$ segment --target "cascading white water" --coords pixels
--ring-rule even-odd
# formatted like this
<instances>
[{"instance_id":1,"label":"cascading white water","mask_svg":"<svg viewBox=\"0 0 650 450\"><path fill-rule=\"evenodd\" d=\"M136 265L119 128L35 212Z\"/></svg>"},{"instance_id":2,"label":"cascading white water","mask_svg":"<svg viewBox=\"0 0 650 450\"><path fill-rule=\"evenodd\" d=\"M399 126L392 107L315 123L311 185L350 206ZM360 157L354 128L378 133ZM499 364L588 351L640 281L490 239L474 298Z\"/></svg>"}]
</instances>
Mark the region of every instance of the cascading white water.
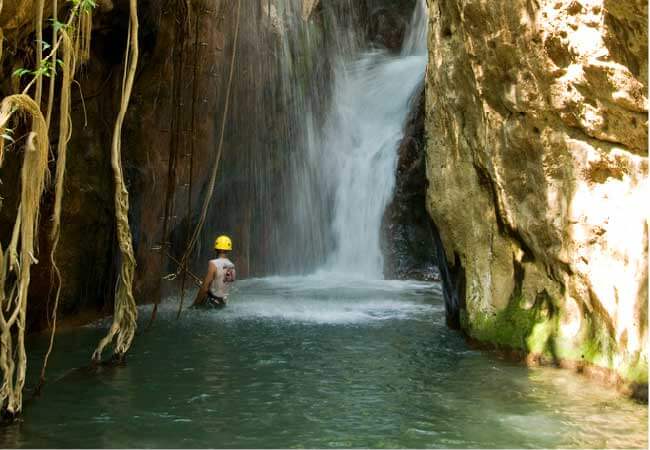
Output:
<instances>
[{"instance_id":1,"label":"cascading white water","mask_svg":"<svg viewBox=\"0 0 650 450\"><path fill-rule=\"evenodd\" d=\"M393 193L397 158L397 147L403 136L403 126L409 110L409 99L423 78L426 65L426 7L423 0L418 2L402 53L399 57L378 51L366 52L353 61L343 60L336 61L333 99L320 151L313 153L317 164L325 170L326 189L333 193L333 238L331 252L323 270L349 277L383 279L383 258L380 246L380 229L383 213Z\"/></svg>"},{"instance_id":2,"label":"cascading white water","mask_svg":"<svg viewBox=\"0 0 650 450\"><path fill-rule=\"evenodd\" d=\"M415 7L412 17L409 32L405 38L402 48L401 54L404 56L417 55L427 55L427 47L428 13L425 0L418 0Z\"/></svg>"},{"instance_id":3,"label":"cascading white water","mask_svg":"<svg viewBox=\"0 0 650 450\"><path fill-rule=\"evenodd\" d=\"M367 50L366 26L368 10L357 0L321 1L317 19L303 20L303 0L265 0L261 2L242 2L241 34L224 148L216 189L225 195L216 195L201 241L209 243L215 234L226 233L235 239L242 275L311 274L319 267L329 272L339 272L358 278L381 279L383 265L379 242L381 218L393 190L397 147L413 90L422 79L426 60L426 8L424 0L418 0L401 54ZM212 250L206 245L194 262L198 271ZM172 222L176 242L184 242L185 231L182 225ZM179 188L175 202L180 206L186 198ZM230 67L224 65L222 78L226 78Z\"/></svg>"}]
</instances>

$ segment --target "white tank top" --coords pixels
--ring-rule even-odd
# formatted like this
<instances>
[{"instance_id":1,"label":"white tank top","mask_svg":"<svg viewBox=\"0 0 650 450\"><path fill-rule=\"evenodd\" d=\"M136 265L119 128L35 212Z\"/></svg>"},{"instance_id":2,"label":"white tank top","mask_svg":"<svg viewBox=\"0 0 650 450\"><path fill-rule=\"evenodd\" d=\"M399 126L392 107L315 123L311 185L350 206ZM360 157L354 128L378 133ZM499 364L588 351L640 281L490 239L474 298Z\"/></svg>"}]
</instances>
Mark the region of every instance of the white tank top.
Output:
<instances>
[{"instance_id":1,"label":"white tank top","mask_svg":"<svg viewBox=\"0 0 650 450\"><path fill-rule=\"evenodd\" d=\"M219 259L210 260L210 264L213 264L217 269L215 278L212 281L209 287L210 294L215 297L223 298L227 298L230 287L232 285L232 281L226 281L226 273L232 270L232 277L234 277L234 273L235 265L227 258L217 258Z\"/></svg>"}]
</instances>

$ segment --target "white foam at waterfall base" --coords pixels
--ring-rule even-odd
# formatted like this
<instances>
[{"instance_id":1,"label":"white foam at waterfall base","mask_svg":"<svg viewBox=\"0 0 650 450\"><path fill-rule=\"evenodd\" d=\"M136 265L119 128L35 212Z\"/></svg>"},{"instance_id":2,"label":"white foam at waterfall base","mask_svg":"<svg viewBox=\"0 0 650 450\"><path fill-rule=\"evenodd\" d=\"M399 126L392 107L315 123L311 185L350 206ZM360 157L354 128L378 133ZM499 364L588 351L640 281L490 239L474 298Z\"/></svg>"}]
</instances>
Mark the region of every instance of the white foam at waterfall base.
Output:
<instances>
[{"instance_id":1,"label":"white foam at waterfall base","mask_svg":"<svg viewBox=\"0 0 650 450\"><path fill-rule=\"evenodd\" d=\"M346 279L331 278L324 279L316 276L295 276L245 280L237 283L231 295L228 307L220 310L184 310L182 323L198 321L266 320L318 325L322 324L343 325L404 319L431 321L434 315L438 317L444 309L441 288L438 283L390 280L359 281L352 284ZM158 313L159 320L170 323L175 321L179 298L172 297L161 303ZM149 320L152 304L139 307L141 319ZM195 290L186 292L186 306L190 305L196 293ZM109 322L101 321L94 326L107 327Z\"/></svg>"},{"instance_id":2,"label":"white foam at waterfall base","mask_svg":"<svg viewBox=\"0 0 650 450\"><path fill-rule=\"evenodd\" d=\"M401 302L397 306L393 300L342 301L338 299L322 299L316 301L300 297L279 299L276 295L267 297L258 297L244 302L234 303L223 312L215 312L213 317L218 320L253 319L278 320L284 322L293 322L305 324L355 324L394 319L416 319L421 316L423 320L428 320L433 309L432 305L407 302Z\"/></svg>"},{"instance_id":3,"label":"white foam at waterfall base","mask_svg":"<svg viewBox=\"0 0 650 450\"><path fill-rule=\"evenodd\" d=\"M416 8L403 53L398 56L379 51L366 52L353 61L340 60L336 62L334 94L320 151L311 151L314 166L325 171L326 189L333 193L332 251L321 271L350 278L383 279L383 258L380 246L380 231L382 216L394 190L398 146L403 136L404 123L409 111L411 97L423 79L427 58L421 48L426 48L426 21L421 16L426 13L420 2Z\"/></svg>"}]
</instances>

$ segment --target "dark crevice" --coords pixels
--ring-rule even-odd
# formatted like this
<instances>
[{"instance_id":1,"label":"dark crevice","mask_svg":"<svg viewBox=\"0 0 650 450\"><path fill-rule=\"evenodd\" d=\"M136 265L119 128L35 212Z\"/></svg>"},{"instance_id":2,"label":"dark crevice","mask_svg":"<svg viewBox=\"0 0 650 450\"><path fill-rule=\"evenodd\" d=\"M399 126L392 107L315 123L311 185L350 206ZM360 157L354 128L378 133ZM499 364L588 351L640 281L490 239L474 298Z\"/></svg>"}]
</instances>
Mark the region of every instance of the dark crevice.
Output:
<instances>
[{"instance_id":1,"label":"dark crevice","mask_svg":"<svg viewBox=\"0 0 650 450\"><path fill-rule=\"evenodd\" d=\"M525 241L519 231L512 227L503 220L504 215L501 210L495 185L490 175L485 168L473 164L479 179L479 184L489 192L491 196L495 211L494 210L497 226L500 234L509 237L515 241L523 252L524 253L522 261L526 262L535 260L533 251Z\"/></svg>"},{"instance_id":2,"label":"dark crevice","mask_svg":"<svg viewBox=\"0 0 650 450\"><path fill-rule=\"evenodd\" d=\"M523 287L523 282L525 275L525 270L522 263L513 257L514 286L512 295L511 299L521 299L522 295Z\"/></svg>"},{"instance_id":3,"label":"dark crevice","mask_svg":"<svg viewBox=\"0 0 650 450\"><path fill-rule=\"evenodd\" d=\"M435 247L435 254L438 267L440 272L440 276L443 286L443 294L445 302L445 314L447 326L453 329L461 329L460 315L461 311L466 309L465 295L466 293L465 285L466 283L465 270L461 263L459 255L454 252L454 261L453 265L449 265L444 246L437 227L434 222L430 219L429 227Z\"/></svg>"}]
</instances>

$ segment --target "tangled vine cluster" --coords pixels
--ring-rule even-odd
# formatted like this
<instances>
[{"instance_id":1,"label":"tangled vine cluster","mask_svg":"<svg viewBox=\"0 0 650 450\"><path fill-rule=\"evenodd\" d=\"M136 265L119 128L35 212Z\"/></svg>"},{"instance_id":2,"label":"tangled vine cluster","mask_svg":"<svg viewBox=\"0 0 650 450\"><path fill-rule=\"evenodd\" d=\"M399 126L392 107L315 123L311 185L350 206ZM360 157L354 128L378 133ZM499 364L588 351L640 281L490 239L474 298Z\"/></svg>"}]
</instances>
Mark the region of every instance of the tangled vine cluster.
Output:
<instances>
[{"instance_id":1,"label":"tangled vine cluster","mask_svg":"<svg viewBox=\"0 0 650 450\"><path fill-rule=\"evenodd\" d=\"M41 386L45 379L47 361L52 350L56 328L56 313L62 282L56 262L56 252L60 236L63 195L68 143L74 128L70 117L71 99L71 87L77 67L89 60L93 10L96 5L95 0L69 0L67 20L61 23L58 19L59 6L56 0L52 1L52 38L49 44L43 41L44 0L36 0L34 15L36 58L35 69L20 68L14 72L14 76L31 78L21 92L5 97L0 104L0 168L7 153L5 141L17 148L18 139L14 139L17 130L29 129L25 140L20 180L20 196L10 241L4 248L0 242L0 368L2 372L2 384L0 388L0 411L3 416L13 417L21 412L23 391L27 366L25 339L28 294L32 265L38 263L37 241L40 207L43 195L50 183L48 156L50 152L50 136L58 136L54 185L54 204L51 229L49 235L51 242L50 260L58 283L52 314L50 342L41 371ZM132 287L135 265L131 233L128 220L129 199L121 165L121 133L132 90L138 58L138 33L137 0L130 0L130 19L122 83L120 108L115 123L111 148L111 163L115 188L115 213L121 260L121 269L115 294L113 323L108 333L99 343L92 356L94 362L100 361L104 347L112 343L114 356L121 359L129 349L135 333L137 313ZM59 91L59 122L57 126L52 125L55 95ZM43 106L43 80L49 77L49 90L47 100Z\"/></svg>"}]
</instances>

